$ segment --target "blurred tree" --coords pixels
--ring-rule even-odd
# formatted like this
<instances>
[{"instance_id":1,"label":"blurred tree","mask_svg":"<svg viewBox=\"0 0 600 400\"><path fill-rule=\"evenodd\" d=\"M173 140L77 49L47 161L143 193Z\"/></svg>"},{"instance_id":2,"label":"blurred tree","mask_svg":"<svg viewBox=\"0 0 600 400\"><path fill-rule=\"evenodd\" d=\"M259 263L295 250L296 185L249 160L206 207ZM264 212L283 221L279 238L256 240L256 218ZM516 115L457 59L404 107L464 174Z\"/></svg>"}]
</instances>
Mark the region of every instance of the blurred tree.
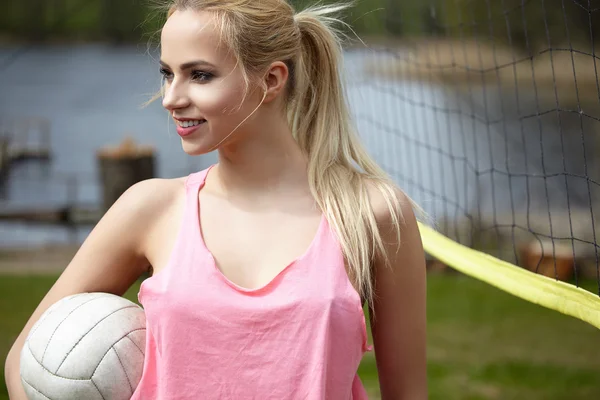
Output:
<instances>
[{"instance_id":1,"label":"blurred tree","mask_svg":"<svg viewBox=\"0 0 600 400\"><path fill-rule=\"evenodd\" d=\"M28 21L29 27L30 27L27 32L28 39L35 40L39 40L43 38L46 32L47 24L46 16L47 14L47 2L44 0L31 0L30 6L27 10L26 14L24 15Z\"/></svg>"},{"instance_id":2,"label":"blurred tree","mask_svg":"<svg viewBox=\"0 0 600 400\"><path fill-rule=\"evenodd\" d=\"M449 36L470 38L475 36L488 38L498 43L510 44L519 49L531 52L536 52L543 48L562 46L568 47L569 43L577 47L589 47L592 41L599 41L600 11L593 11L593 4L598 1L578 0L436 0L440 17L439 24Z\"/></svg>"},{"instance_id":3,"label":"blurred tree","mask_svg":"<svg viewBox=\"0 0 600 400\"><path fill-rule=\"evenodd\" d=\"M349 23L358 34L379 35L384 35L386 32L386 27L383 21L387 12L386 7L386 3L390 0L361 0L355 2L354 6L349 11L347 14L346 22Z\"/></svg>"},{"instance_id":4,"label":"blurred tree","mask_svg":"<svg viewBox=\"0 0 600 400\"><path fill-rule=\"evenodd\" d=\"M18 0L2 0L0 7L0 33L5 34L12 33L22 40L40 40L44 35L46 31L46 18L47 4L42 0L29 0L26 3Z\"/></svg>"},{"instance_id":5,"label":"blurred tree","mask_svg":"<svg viewBox=\"0 0 600 400\"><path fill-rule=\"evenodd\" d=\"M110 39L113 43L121 43L134 38L139 38L141 34L139 27L143 17L142 15L143 7L139 0L130 0L126 1L120 0L103 0L102 19L103 30L106 37Z\"/></svg>"},{"instance_id":6,"label":"blurred tree","mask_svg":"<svg viewBox=\"0 0 600 400\"><path fill-rule=\"evenodd\" d=\"M365 35L391 35L396 36L421 34L425 30L426 24L425 14L429 7L430 0L356 0L349 2L353 5L346 14L345 21L350 24L357 33ZM307 6L315 4L315 0L290 0L296 9L300 10ZM333 3L344 3L344 0L326 0L319 2L324 4Z\"/></svg>"},{"instance_id":7,"label":"blurred tree","mask_svg":"<svg viewBox=\"0 0 600 400\"><path fill-rule=\"evenodd\" d=\"M429 8L429 1L401 0L386 0L385 21L386 31L394 36L414 36L423 34L426 29L426 21L425 17Z\"/></svg>"},{"instance_id":8,"label":"blurred tree","mask_svg":"<svg viewBox=\"0 0 600 400\"><path fill-rule=\"evenodd\" d=\"M108 39L115 42L138 41L156 32L164 18L151 6L156 0L0 0L0 34L20 40L25 39L43 40L50 38L56 38L84 40ZM363 36L406 35L413 36L435 31L444 24L431 17L436 14L431 5L444 0L288 0L298 9L317 3L351 2L352 6L344 15L345 21L359 34ZM473 0L447 0L451 1L475 1ZM449 20L449 24L455 23Z\"/></svg>"},{"instance_id":9,"label":"blurred tree","mask_svg":"<svg viewBox=\"0 0 600 400\"><path fill-rule=\"evenodd\" d=\"M0 12L0 33L5 34L18 31L19 27L19 18L17 14L16 0L4 0L4 4L2 6L2 12Z\"/></svg>"}]
</instances>

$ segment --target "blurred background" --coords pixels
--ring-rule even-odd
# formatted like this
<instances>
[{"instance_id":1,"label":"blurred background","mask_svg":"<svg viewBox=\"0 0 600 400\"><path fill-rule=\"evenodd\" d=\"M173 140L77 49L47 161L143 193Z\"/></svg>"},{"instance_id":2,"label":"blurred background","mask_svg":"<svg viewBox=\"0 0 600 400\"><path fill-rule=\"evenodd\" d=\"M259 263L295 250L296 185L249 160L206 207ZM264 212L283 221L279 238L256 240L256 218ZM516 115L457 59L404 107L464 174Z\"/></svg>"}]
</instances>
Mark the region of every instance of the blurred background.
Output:
<instances>
[{"instance_id":1,"label":"blurred background","mask_svg":"<svg viewBox=\"0 0 600 400\"><path fill-rule=\"evenodd\" d=\"M411 197L425 209L436 229L460 243L527 269L599 294L597 230L599 194L600 99L597 50L600 37L600 2L589 0L358 0L344 18L358 38L348 42L345 50L347 93L359 132L372 155ZM108 206L133 182L151 177L179 177L204 168L216 161L215 155L187 157L160 101L141 107L160 87L157 32L165 19L146 0L2 0L0 7L0 359L4 357L25 321ZM600 399L600 361L596 349L600 334L588 324L521 300L455 272L439 261L429 257L428 334L430 392L433 399ZM372 353L366 355L360 373L373 398L378 398L376 370ZM298 9L313 2L292 1ZM135 300L138 285L126 295ZM0 400L7 397L0 383Z\"/></svg>"}]
</instances>

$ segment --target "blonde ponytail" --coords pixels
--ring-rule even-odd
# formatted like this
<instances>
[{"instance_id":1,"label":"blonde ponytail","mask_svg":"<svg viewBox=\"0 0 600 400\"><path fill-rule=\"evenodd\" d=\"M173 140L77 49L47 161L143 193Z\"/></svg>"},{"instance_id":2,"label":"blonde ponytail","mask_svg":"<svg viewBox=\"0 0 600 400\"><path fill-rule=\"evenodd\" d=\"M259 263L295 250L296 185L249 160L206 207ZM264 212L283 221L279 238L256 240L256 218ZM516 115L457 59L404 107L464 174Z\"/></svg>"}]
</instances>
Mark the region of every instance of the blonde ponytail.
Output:
<instances>
[{"instance_id":1,"label":"blonde ponytail","mask_svg":"<svg viewBox=\"0 0 600 400\"><path fill-rule=\"evenodd\" d=\"M369 200L369 187L380 192L388 205L399 238L399 223L401 215L393 183L379 166L371 159L359 140L353 128L341 77L341 69L343 53L341 42L342 33L333 26L340 21L330 16L346 7L337 5L309 8L296 14L295 18L301 37L301 50L295 66L294 77L294 92L288 114L295 138L309 160L309 180L312 192L338 236L348 265L349 274L362 297L371 305L373 298L373 287L372 266L375 259L382 256L386 261L384 244Z\"/></svg>"}]
</instances>

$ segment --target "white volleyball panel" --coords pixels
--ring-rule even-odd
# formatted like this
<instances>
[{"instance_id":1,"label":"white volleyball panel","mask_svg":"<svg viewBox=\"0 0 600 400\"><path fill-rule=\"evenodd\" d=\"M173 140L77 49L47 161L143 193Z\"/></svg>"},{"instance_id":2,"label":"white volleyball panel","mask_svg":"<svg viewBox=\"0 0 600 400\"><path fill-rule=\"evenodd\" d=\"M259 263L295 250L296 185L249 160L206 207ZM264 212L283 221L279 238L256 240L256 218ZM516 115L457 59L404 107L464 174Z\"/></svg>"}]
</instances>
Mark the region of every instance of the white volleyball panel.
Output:
<instances>
[{"instance_id":1,"label":"white volleyball panel","mask_svg":"<svg viewBox=\"0 0 600 400\"><path fill-rule=\"evenodd\" d=\"M83 379L91 377L94 372L95 368L105 356L112 346L133 331L145 325L144 312L138 307L129 306L125 308L118 309L105 317L95 315L96 318L102 318L102 322L85 332L83 332L83 336L70 346L68 355L62 355L62 363L57 370L57 374L66 377ZM86 360L85 364L81 363L82 358Z\"/></svg>"},{"instance_id":2,"label":"white volleyball panel","mask_svg":"<svg viewBox=\"0 0 600 400\"><path fill-rule=\"evenodd\" d=\"M141 351L137 343L130 339L131 334L126 337L117 343L113 347L119 357L128 376L134 387L138 385L142 375L144 362L144 348ZM145 333L145 331L141 331L140 332Z\"/></svg>"},{"instance_id":3,"label":"white volleyball panel","mask_svg":"<svg viewBox=\"0 0 600 400\"><path fill-rule=\"evenodd\" d=\"M65 321L72 311L86 302L90 301L99 296L99 294L83 294L81 295L69 296L52 305L42 316L33 327L28 337L29 346L33 354L38 361L42 362L42 358L49 343L55 334L57 328ZM43 329L39 329L43 324Z\"/></svg>"},{"instance_id":4,"label":"white volleyball panel","mask_svg":"<svg viewBox=\"0 0 600 400\"><path fill-rule=\"evenodd\" d=\"M76 380L66 379L55 375L42 367L33 357L30 351L25 346L21 354L21 378L23 382L23 386L30 400L41 398L68 400L72 399L103 400L102 396L98 390L90 380ZM39 397L42 395L46 397Z\"/></svg>"},{"instance_id":5,"label":"white volleyball panel","mask_svg":"<svg viewBox=\"0 0 600 400\"><path fill-rule=\"evenodd\" d=\"M34 326L24 345L21 355L21 378L29 399L92 400L112 400L129 399L139 383L143 370L146 339L145 314L142 308L130 301L119 296L106 293L83 293L64 298L51 306Z\"/></svg>"},{"instance_id":6,"label":"white volleyball panel","mask_svg":"<svg viewBox=\"0 0 600 400\"><path fill-rule=\"evenodd\" d=\"M48 346L54 348L50 354L47 350L42 363L49 369L62 376L81 379L89 378L94 370L82 370L75 374L64 372L66 370L70 370L68 362L72 355L78 358L82 356L81 351L83 346L84 355L97 363L112 344L127 333L119 324L127 320L122 315L127 315L127 311L123 312L123 309L132 311L140 308L125 299L111 295L96 298L82 304L73 310L63 323L58 326ZM103 337L109 332L110 337ZM114 318L117 314L121 318ZM118 328L118 332L113 331Z\"/></svg>"},{"instance_id":7,"label":"white volleyball panel","mask_svg":"<svg viewBox=\"0 0 600 400\"><path fill-rule=\"evenodd\" d=\"M99 365L92 378L93 381L103 395L105 399L118 400L129 400L131 397L136 386L130 380L122 364L123 357L119 357L113 348L111 349Z\"/></svg>"}]
</instances>

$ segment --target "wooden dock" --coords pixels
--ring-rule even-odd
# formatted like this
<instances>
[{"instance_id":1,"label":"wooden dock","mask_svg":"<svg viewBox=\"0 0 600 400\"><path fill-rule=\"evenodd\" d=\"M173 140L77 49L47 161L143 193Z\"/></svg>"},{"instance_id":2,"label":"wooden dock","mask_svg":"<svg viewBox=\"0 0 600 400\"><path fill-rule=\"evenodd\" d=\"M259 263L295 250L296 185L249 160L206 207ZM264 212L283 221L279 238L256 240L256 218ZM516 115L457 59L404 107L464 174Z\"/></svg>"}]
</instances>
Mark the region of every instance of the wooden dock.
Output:
<instances>
[{"instance_id":1,"label":"wooden dock","mask_svg":"<svg viewBox=\"0 0 600 400\"><path fill-rule=\"evenodd\" d=\"M46 148L43 148L39 146L28 146L19 147L13 146L7 151L7 155L8 159L11 163L15 162L33 160L49 161L51 157L50 149Z\"/></svg>"},{"instance_id":2,"label":"wooden dock","mask_svg":"<svg viewBox=\"0 0 600 400\"><path fill-rule=\"evenodd\" d=\"M132 185L142 180L154 178L154 149L150 147L137 146L133 140L126 138L121 145L113 149L102 149L97 155L102 177L101 183L103 195L100 204L81 204L79 193L82 182L76 173L56 174L49 175L43 180L52 179L53 183L65 184L66 198L61 204L47 206L41 198L40 204L30 205L0 203L0 222L15 221L31 224L59 225L72 227L83 225L92 226L98 223L108 208ZM0 175L7 177L12 164L32 160L51 161L49 122L42 119L35 119L24 123L10 125L7 131L7 125L0 122ZM31 140L26 137L30 131L37 131L41 136ZM0 185L1 190L6 185Z\"/></svg>"},{"instance_id":3,"label":"wooden dock","mask_svg":"<svg viewBox=\"0 0 600 400\"><path fill-rule=\"evenodd\" d=\"M50 162L52 157L51 150L51 125L49 119L34 117L32 118L18 118L0 121L0 183L8 177L12 164L33 161ZM9 205L0 206L0 221L16 221L34 224L41 224L75 226L80 225L95 225L100 219L102 215L101 207L94 205L81 205L78 201L78 183L76 177L67 177L65 181L68 198L63 205L47 206L41 205L37 206Z\"/></svg>"},{"instance_id":4,"label":"wooden dock","mask_svg":"<svg viewBox=\"0 0 600 400\"><path fill-rule=\"evenodd\" d=\"M7 176L11 165L16 162L28 161L31 160L50 161L51 157L51 151L50 122L44 118L26 118L0 124L0 180Z\"/></svg>"}]
</instances>

